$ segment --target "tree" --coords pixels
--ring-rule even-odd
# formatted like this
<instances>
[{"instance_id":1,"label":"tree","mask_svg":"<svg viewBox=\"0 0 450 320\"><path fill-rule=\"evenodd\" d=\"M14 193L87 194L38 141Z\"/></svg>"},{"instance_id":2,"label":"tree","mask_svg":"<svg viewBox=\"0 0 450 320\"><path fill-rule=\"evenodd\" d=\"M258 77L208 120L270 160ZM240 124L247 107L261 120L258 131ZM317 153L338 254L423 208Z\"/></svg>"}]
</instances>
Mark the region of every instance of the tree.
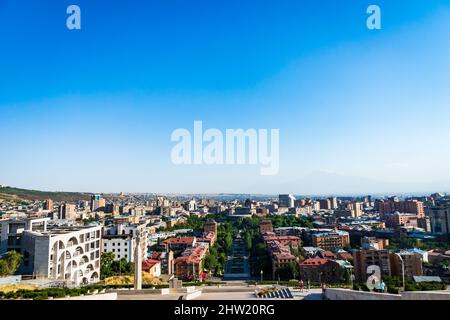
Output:
<instances>
[{"instance_id":1,"label":"tree","mask_svg":"<svg viewBox=\"0 0 450 320\"><path fill-rule=\"evenodd\" d=\"M245 245L247 250L250 250L252 247L252 236L250 231L246 231L244 234L243 238L244 240Z\"/></svg>"},{"instance_id":2,"label":"tree","mask_svg":"<svg viewBox=\"0 0 450 320\"><path fill-rule=\"evenodd\" d=\"M15 273L19 267L22 261L23 257L21 254L15 251L9 251L6 255L5 257L0 260L0 276L6 276L11 275Z\"/></svg>"},{"instance_id":3,"label":"tree","mask_svg":"<svg viewBox=\"0 0 450 320\"><path fill-rule=\"evenodd\" d=\"M100 273L101 279L103 279L112 276L113 274L112 264L113 264L115 257L114 253L110 252L105 252L101 254L100 265Z\"/></svg>"}]
</instances>

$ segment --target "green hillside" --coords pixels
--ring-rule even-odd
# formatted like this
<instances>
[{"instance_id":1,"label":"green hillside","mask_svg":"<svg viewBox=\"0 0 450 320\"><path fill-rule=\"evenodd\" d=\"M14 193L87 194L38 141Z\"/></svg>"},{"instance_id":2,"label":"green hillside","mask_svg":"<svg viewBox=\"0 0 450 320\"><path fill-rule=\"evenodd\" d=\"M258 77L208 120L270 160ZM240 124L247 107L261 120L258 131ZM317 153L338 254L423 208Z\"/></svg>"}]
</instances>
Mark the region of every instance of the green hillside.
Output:
<instances>
[{"instance_id":1,"label":"green hillside","mask_svg":"<svg viewBox=\"0 0 450 320\"><path fill-rule=\"evenodd\" d=\"M91 195L87 193L65 192L56 192L42 191L23 189L16 188L10 187L0 187L0 199L13 199L36 200L40 200L51 199L54 201L63 201L72 202L80 200L89 200Z\"/></svg>"}]
</instances>

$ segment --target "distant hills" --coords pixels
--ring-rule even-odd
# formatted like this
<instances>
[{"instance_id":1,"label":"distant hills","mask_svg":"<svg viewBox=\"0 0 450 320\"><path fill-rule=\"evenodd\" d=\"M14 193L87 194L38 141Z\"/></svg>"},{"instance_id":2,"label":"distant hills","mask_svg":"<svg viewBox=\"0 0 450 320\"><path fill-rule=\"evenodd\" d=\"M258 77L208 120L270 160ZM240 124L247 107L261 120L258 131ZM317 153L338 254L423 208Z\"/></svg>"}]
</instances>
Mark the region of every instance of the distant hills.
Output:
<instances>
[{"instance_id":1,"label":"distant hills","mask_svg":"<svg viewBox=\"0 0 450 320\"><path fill-rule=\"evenodd\" d=\"M17 200L21 199L26 200L40 200L51 199L54 201L61 201L72 202L80 200L89 200L91 195L87 193L69 192L58 192L42 191L23 189L11 187L0 187L0 199L11 200Z\"/></svg>"}]
</instances>

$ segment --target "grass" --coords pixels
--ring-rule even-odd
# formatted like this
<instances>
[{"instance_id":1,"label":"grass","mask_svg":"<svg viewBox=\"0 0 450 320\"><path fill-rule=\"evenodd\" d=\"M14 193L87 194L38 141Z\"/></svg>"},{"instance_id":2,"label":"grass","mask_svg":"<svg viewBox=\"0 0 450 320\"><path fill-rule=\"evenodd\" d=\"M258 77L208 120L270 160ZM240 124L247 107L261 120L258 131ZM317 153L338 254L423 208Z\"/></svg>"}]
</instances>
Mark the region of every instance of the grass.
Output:
<instances>
[{"instance_id":1,"label":"grass","mask_svg":"<svg viewBox=\"0 0 450 320\"><path fill-rule=\"evenodd\" d=\"M15 293L16 292L21 290L32 291L36 289L37 289L37 287L32 285L26 284L14 284L12 285L4 285L0 286L0 292L8 293L13 292Z\"/></svg>"}]
</instances>

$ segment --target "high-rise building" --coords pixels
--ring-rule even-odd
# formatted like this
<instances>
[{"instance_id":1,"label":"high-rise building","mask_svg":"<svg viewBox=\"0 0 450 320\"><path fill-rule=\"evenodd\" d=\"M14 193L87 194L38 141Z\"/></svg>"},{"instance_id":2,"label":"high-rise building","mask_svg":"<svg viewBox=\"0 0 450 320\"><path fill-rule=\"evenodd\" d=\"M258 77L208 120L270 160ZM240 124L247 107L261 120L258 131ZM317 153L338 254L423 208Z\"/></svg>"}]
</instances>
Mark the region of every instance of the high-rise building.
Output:
<instances>
[{"instance_id":1,"label":"high-rise building","mask_svg":"<svg viewBox=\"0 0 450 320\"><path fill-rule=\"evenodd\" d=\"M337 197L331 197L330 200L331 205L331 209L335 210L336 209L338 208L338 204Z\"/></svg>"},{"instance_id":2,"label":"high-rise building","mask_svg":"<svg viewBox=\"0 0 450 320\"><path fill-rule=\"evenodd\" d=\"M330 199L320 199L319 201L320 205L320 209L323 210L328 210L332 209L331 203Z\"/></svg>"},{"instance_id":3,"label":"high-rise building","mask_svg":"<svg viewBox=\"0 0 450 320\"><path fill-rule=\"evenodd\" d=\"M358 202L352 202L347 205L348 210L352 211L351 212L352 217L356 218L361 216L362 212L362 204Z\"/></svg>"},{"instance_id":4,"label":"high-rise building","mask_svg":"<svg viewBox=\"0 0 450 320\"><path fill-rule=\"evenodd\" d=\"M279 206L282 207L294 208L295 206L295 200L296 200L293 194L280 194L279 197Z\"/></svg>"},{"instance_id":5,"label":"high-rise building","mask_svg":"<svg viewBox=\"0 0 450 320\"><path fill-rule=\"evenodd\" d=\"M442 203L436 206L428 208L426 213L428 217L430 217L432 232L440 234L445 234L450 238L450 202L448 203Z\"/></svg>"},{"instance_id":6,"label":"high-rise building","mask_svg":"<svg viewBox=\"0 0 450 320\"><path fill-rule=\"evenodd\" d=\"M43 206L43 210L51 210L49 211L53 210L53 206L54 204L52 199L46 199L44 202Z\"/></svg>"},{"instance_id":7,"label":"high-rise building","mask_svg":"<svg viewBox=\"0 0 450 320\"><path fill-rule=\"evenodd\" d=\"M93 212L99 210L104 210L106 205L106 200L100 195L93 195L91 198L90 206L90 210Z\"/></svg>"},{"instance_id":8,"label":"high-rise building","mask_svg":"<svg viewBox=\"0 0 450 320\"><path fill-rule=\"evenodd\" d=\"M397 201L394 199L390 199L392 200L382 201L378 202L380 215L383 216L386 214L393 213L397 211L401 213L411 213L417 215L421 219L424 215L424 207L423 202L415 200Z\"/></svg>"},{"instance_id":9,"label":"high-rise building","mask_svg":"<svg viewBox=\"0 0 450 320\"><path fill-rule=\"evenodd\" d=\"M59 218L61 219L72 220L76 220L76 206L73 204L62 204L59 208Z\"/></svg>"}]
</instances>

